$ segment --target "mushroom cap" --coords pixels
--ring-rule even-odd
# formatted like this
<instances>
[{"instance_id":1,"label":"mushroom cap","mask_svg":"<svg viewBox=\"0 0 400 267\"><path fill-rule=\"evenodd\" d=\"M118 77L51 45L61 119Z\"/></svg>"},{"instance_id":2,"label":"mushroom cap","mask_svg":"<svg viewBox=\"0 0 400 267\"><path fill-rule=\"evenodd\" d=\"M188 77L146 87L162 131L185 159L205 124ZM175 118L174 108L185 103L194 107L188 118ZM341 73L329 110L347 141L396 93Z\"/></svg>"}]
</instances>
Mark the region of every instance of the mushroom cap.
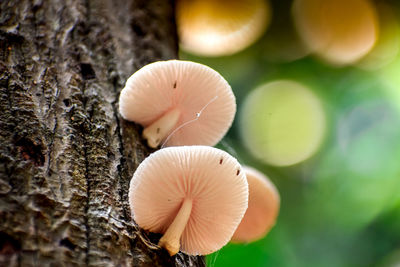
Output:
<instances>
[{"instance_id":1,"label":"mushroom cap","mask_svg":"<svg viewBox=\"0 0 400 267\"><path fill-rule=\"evenodd\" d=\"M387 3L383 2L377 2L376 5L378 14L379 28L379 32L378 39L373 48L369 53L358 62L357 61L357 66L361 68L366 70L373 71L377 70L387 65L395 59L399 53L400 47L400 25L396 15L395 11L392 6Z\"/></svg>"},{"instance_id":2,"label":"mushroom cap","mask_svg":"<svg viewBox=\"0 0 400 267\"><path fill-rule=\"evenodd\" d=\"M248 182L249 190L249 195L248 208L240 224L232 237L232 242L252 242L264 237L275 224L279 212L280 202L279 194L273 183L262 173L250 167L243 167Z\"/></svg>"},{"instance_id":3,"label":"mushroom cap","mask_svg":"<svg viewBox=\"0 0 400 267\"><path fill-rule=\"evenodd\" d=\"M248 196L248 187L245 175L236 159L225 152L215 148L203 146L184 146L164 148L153 153L141 163L134 174L130 184L129 195L129 201L134 220L141 227L152 232L164 233L167 229L177 214L184 199L191 198L193 202L191 214L181 238L181 251L193 255L203 255L211 253L219 249L229 241L240 222L247 208Z\"/></svg>"},{"instance_id":4,"label":"mushroom cap","mask_svg":"<svg viewBox=\"0 0 400 267\"><path fill-rule=\"evenodd\" d=\"M234 54L250 45L260 37L265 32L270 20L270 8L268 2L264 0L179 0L176 5L177 23L181 45L184 50L200 55L209 56L217 56Z\"/></svg>"},{"instance_id":5,"label":"mushroom cap","mask_svg":"<svg viewBox=\"0 0 400 267\"><path fill-rule=\"evenodd\" d=\"M188 61L171 60L155 62L145 66L133 74L127 81L125 86L121 92L119 102L119 109L123 118L140 124L146 127L158 119L164 114L173 109L180 110L180 116L174 129L170 131L172 135L167 139L166 146L190 145L206 145L213 146L225 135L232 123L236 110L236 104L234 95L228 83L219 73L204 65ZM196 115L201 111L200 115L196 120Z\"/></svg>"},{"instance_id":6,"label":"mushroom cap","mask_svg":"<svg viewBox=\"0 0 400 267\"><path fill-rule=\"evenodd\" d=\"M378 27L377 24L377 17L373 3L368 0L295 0L293 3L293 12L294 18L298 31L304 42L308 47L322 58L331 63L338 65L351 64L365 56L373 47L377 38Z\"/></svg>"}]
</instances>

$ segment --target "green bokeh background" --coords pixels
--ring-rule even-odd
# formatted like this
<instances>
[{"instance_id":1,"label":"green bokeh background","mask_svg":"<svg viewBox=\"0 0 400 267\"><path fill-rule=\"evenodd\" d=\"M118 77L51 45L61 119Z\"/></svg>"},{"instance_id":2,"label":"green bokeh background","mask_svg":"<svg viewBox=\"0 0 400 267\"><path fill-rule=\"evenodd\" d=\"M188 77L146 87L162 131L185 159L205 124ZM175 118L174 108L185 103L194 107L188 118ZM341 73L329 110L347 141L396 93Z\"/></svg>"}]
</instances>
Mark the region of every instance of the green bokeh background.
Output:
<instances>
[{"instance_id":1,"label":"green bokeh background","mask_svg":"<svg viewBox=\"0 0 400 267\"><path fill-rule=\"evenodd\" d=\"M304 162L288 167L276 167L268 165L254 158L244 146L239 131L238 114L228 135L217 146L235 156L242 164L253 166L268 175L278 188L281 198L281 207L277 224L265 238L250 244L229 244L214 254L207 256L208 266L392 266L400 266L400 55L388 65L378 70L366 71L355 66L339 67L332 66L310 55L294 60L288 60L291 56L289 48L296 44L296 36L290 14L291 1L272 1L272 23L266 33L259 41L240 53L227 57L210 58L200 57L181 52L181 58L206 64L221 73L231 85L236 96L239 115L244 100L250 92L263 83L280 79L287 79L297 81L307 86L321 99L327 118L327 133L321 146L315 155ZM400 1L386 1L396 13L396 18L400 20Z\"/></svg>"}]
</instances>

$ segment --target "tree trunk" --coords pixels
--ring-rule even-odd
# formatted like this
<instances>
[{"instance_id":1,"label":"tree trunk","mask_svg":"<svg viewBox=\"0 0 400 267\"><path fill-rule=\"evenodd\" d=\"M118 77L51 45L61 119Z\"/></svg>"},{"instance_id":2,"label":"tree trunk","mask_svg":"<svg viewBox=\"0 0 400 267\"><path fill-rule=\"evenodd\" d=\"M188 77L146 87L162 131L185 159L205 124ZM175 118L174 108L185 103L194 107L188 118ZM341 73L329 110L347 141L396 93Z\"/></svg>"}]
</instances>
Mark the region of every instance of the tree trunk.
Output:
<instances>
[{"instance_id":1,"label":"tree trunk","mask_svg":"<svg viewBox=\"0 0 400 267\"><path fill-rule=\"evenodd\" d=\"M192 257L179 253L173 257L155 245L160 236L142 231L132 221L127 199L129 182L136 167L151 152L140 137L141 128L133 123L122 120L118 112L118 96L127 78L136 70L149 62L177 57L177 42L172 2L159 0L1 0L0 5L0 266L205 266L203 257Z\"/></svg>"}]
</instances>

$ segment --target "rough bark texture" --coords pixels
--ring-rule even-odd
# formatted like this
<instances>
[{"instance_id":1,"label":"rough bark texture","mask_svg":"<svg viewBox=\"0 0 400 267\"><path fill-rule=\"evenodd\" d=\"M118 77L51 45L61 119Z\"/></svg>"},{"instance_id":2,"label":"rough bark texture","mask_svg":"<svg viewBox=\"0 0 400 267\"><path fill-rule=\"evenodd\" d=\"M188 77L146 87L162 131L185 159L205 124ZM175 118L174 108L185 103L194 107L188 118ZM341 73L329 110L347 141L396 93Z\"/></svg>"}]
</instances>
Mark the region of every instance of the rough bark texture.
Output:
<instances>
[{"instance_id":1,"label":"rough bark texture","mask_svg":"<svg viewBox=\"0 0 400 267\"><path fill-rule=\"evenodd\" d=\"M171 258L167 252L156 246L159 236L141 231L132 221L127 199L127 193L130 179L137 166L150 152L140 137L141 128L133 123L122 120L118 112L118 95L128 76L140 67L152 61L177 57L177 41L171 2L159 0L1 0L0 6L0 266L204 266L203 257L190 257L181 253Z\"/></svg>"}]
</instances>

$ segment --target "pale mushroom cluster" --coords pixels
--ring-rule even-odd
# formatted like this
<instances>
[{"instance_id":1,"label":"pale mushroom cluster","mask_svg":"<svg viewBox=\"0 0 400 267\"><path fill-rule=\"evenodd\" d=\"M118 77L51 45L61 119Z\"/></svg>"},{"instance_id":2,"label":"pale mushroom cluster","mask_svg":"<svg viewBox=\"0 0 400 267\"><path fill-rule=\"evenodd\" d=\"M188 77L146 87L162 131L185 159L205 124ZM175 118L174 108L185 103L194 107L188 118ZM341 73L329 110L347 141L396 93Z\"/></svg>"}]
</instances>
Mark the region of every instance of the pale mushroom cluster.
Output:
<instances>
[{"instance_id":1,"label":"pale mushroom cluster","mask_svg":"<svg viewBox=\"0 0 400 267\"><path fill-rule=\"evenodd\" d=\"M231 126L236 110L235 98L231 88L224 78L214 70L201 64L187 61L170 60L152 63L135 72L127 81L120 95L119 109L123 118L140 124L144 127L143 136L150 147L160 149L153 153L140 164L131 179L129 191L129 202L133 219L144 230L164 234L157 244L168 251L171 257L180 251L192 255L206 255L218 250L230 241L237 242L249 242L262 238L275 223L279 209L279 194L273 184L261 173L253 169L241 166L236 159L226 152L211 146L219 142Z\"/></svg>"}]
</instances>

